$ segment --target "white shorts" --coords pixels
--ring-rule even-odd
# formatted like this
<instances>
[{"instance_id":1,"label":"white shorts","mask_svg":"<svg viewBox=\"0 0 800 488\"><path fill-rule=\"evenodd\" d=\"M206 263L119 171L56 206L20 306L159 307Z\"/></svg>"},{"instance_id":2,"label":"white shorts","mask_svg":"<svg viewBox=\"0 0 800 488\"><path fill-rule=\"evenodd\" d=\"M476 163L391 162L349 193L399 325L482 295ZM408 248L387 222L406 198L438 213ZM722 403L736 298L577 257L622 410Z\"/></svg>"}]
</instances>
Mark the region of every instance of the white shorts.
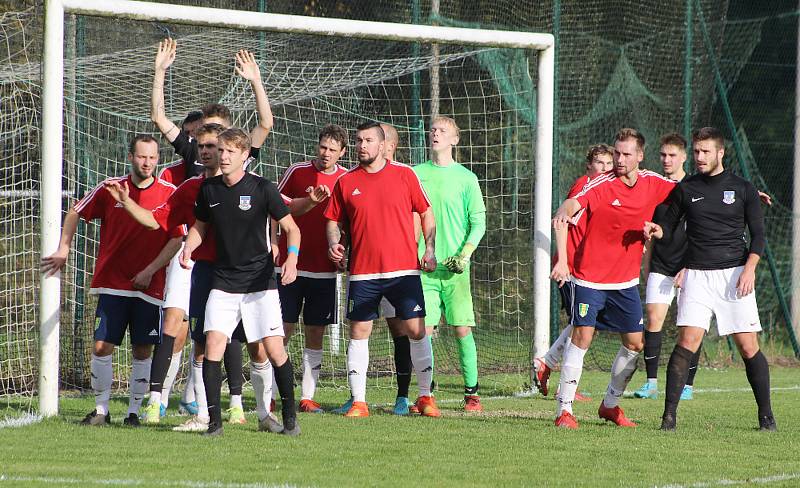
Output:
<instances>
[{"instance_id":1,"label":"white shorts","mask_svg":"<svg viewBox=\"0 0 800 488\"><path fill-rule=\"evenodd\" d=\"M183 244L180 251L172 258L167 266L163 308L178 308L184 311L188 315L190 299L190 292L192 269L184 269L180 264L180 256L183 249Z\"/></svg>"},{"instance_id":2,"label":"white shorts","mask_svg":"<svg viewBox=\"0 0 800 488\"><path fill-rule=\"evenodd\" d=\"M389 301L386 297L382 297L380 302L379 309L380 316L386 319L396 318L396 312L394 307Z\"/></svg>"},{"instance_id":3,"label":"white shorts","mask_svg":"<svg viewBox=\"0 0 800 488\"><path fill-rule=\"evenodd\" d=\"M252 343L266 337L277 336L284 337L284 331L279 296L277 289L273 289L250 293L229 293L216 289L212 289L207 300L204 321L204 333L214 330L223 333L230 338L241 319L248 343Z\"/></svg>"},{"instance_id":4,"label":"white shorts","mask_svg":"<svg viewBox=\"0 0 800 488\"><path fill-rule=\"evenodd\" d=\"M722 336L744 332L757 332L762 330L756 302L755 291L743 297L738 297L736 288L738 279L742 272L743 266L717 270L699 270L687 269L682 291L678 299L677 325L700 327L708 331L712 315L716 316L718 334Z\"/></svg>"},{"instance_id":5,"label":"white shorts","mask_svg":"<svg viewBox=\"0 0 800 488\"><path fill-rule=\"evenodd\" d=\"M645 304L663 304L670 305L676 295L676 289L674 286L674 277L668 276L662 274L650 272L648 278L646 285L646 294Z\"/></svg>"}]
</instances>

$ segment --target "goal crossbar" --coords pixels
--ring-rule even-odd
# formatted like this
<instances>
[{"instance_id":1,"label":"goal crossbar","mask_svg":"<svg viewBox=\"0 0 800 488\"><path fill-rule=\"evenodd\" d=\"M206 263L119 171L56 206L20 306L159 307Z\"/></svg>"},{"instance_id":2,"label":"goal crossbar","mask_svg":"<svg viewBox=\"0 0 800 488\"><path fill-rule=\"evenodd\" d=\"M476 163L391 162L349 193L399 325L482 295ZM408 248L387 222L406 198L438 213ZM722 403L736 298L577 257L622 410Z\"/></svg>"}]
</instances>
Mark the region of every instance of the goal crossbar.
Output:
<instances>
[{"instance_id":1,"label":"goal crossbar","mask_svg":"<svg viewBox=\"0 0 800 488\"><path fill-rule=\"evenodd\" d=\"M63 151L64 49L64 14L72 14L253 30L411 42L471 45L490 47L529 49L538 50L537 117L535 158L533 265L534 350L537 356L543 354L549 345L550 298L549 289L551 191L552 181L554 78L554 38L551 34L404 24L312 17L122 0L46 0L45 37L43 60L42 123L41 139L42 159L41 251L43 257L55 251L60 240L62 203L61 191ZM60 307L60 275L46 277L42 274L39 306L40 336L39 407L40 415L51 416L58 413Z\"/></svg>"}]
</instances>

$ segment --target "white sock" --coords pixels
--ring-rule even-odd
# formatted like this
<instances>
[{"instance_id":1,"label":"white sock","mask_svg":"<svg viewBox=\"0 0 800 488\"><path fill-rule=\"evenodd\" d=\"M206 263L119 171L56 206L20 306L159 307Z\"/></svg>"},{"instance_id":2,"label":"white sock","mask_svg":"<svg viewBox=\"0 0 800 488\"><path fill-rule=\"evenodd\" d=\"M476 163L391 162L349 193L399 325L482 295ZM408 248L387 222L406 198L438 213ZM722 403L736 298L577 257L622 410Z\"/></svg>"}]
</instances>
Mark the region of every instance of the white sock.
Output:
<instances>
[{"instance_id":1,"label":"white sock","mask_svg":"<svg viewBox=\"0 0 800 488\"><path fill-rule=\"evenodd\" d=\"M134 413L138 415L144 396L147 392L149 387L149 383L151 362L151 358L143 359L139 359L133 358L131 372L129 405L128 414Z\"/></svg>"},{"instance_id":2,"label":"white sock","mask_svg":"<svg viewBox=\"0 0 800 488\"><path fill-rule=\"evenodd\" d=\"M565 349L561 366L561 371L559 385L559 394L557 400L558 409L557 416L564 411L572 413L572 407L582 372L586 350L582 349L569 341Z\"/></svg>"},{"instance_id":3,"label":"white sock","mask_svg":"<svg viewBox=\"0 0 800 488\"><path fill-rule=\"evenodd\" d=\"M271 384L272 384L271 391L271 399L273 400L277 400L279 390L273 373Z\"/></svg>"},{"instance_id":4,"label":"white sock","mask_svg":"<svg viewBox=\"0 0 800 488\"><path fill-rule=\"evenodd\" d=\"M554 369L562 360L566 346L570 340L572 332L574 328L572 325L569 325L564 328L560 335L545 354L543 360L549 368Z\"/></svg>"},{"instance_id":5,"label":"white sock","mask_svg":"<svg viewBox=\"0 0 800 488\"><path fill-rule=\"evenodd\" d=\"M183 391L181 400L185 403L190 403L196 400L194 388L194 369L192 366L193 359L190 359L195 357L194 350L195 352L195 346L192 342L191 356L190 356L188 372L187 373L186 383Z\"/></svg>"},{"instance_id":6,"label":"white sock","mask_svg":"<svg viewBox=\"0 0 800 488\"><path fill-rule=\"evenodd\" d=\"M259 420L262 420L269 415L269 408L272 397L273 370L270 362L258 363L251 361L250 366L250 379L255 392L256 408Z\"/></svg>"},{"instance_id":7,"label":"white sock","mask_svg":"<svg viewBox=\"0 0 800 488\"><path fill-rule=\"evenodd\" d=\"M230 395L230 399L229 408L242 408L242 399L241 395Z\"/></svg>"},{"instance_id":8,"label":"white sock","mask_svg":"<svg viewBox=\"0 0 800 488\"><path fill-rule=\"evenodd\" d=\"M162 392L157 392L151 391L149 397L148 405L159 404L161 403L162 396Z\"/></svg>"},{"instance_id":9,"label":"white sock","mask_svg":"<svg viewBox=\"0 0 800 488\"><path fill-rule=\"evenodd\" d=\"M414 371L417 377L419 392L419 396L431 396L430 387L433 375L433 358L431 341L426 338L419 340L410 339L410 354Z\"/></svg>"},{"instance_id":10,"label":"white sock","mask_svg":"<svg viewBox=\"0 0 800 488\"><path fill-rule=\"evenodd\" d=\"M179 370L181 366L183 350L181 350L173 354L170 363L161 392L161 402L165 408L168 407L170 393L173 386Z\"/></svg>"},{"instance_id":11,"label":"white sock","mask_svg":"<svg viewBox=\"0 0 800 488\"><path fill-rule=\"evenodd\" d=\"M653 388L657 387L657 378L648 378L647 381L649 385Z\"/></svg>"},{"instance_id":12,"label":"white sock","mask_svg":"<svg viewBox=\"0 0 800 488\"><path fill-rule=\"evenodd\" d=\"M92 354L90 363L91 375L91 385L95 395L96 409L98 415L104 415L108 413L108 410L113 377L112 355L99 357Z\"/></svg>"},{"instance_id":13,"label":"white sock","mask_svg":"<svg viewBox=\"0 0 800 488\"><path fill-rule=\"evenodd\" d=\"M623 346L621 346L612 365L611 372L611 377L603 403L606 407L611 408L616 407L637 367L637 360L639 353L628 349Z\"/></svg>"},{"instance_id":14,"label":"white sock","mask_svg":"<svg viewBox=\"0 0 800 488\"><path fill-rule=\"evenodd\" d=\"M365 402L366 392L367 373L369 361L369 352L368 339L363 339L359 340L351 339L348 346L347 356L348 380L350 387L353 400L359 402Z\"/></svg>"},{"instance_id":15,"label":"white sock","mask_svg":"<svg viewBox=\"0 0 800 488\"><path fill-rule=\"evenodd\" d=\"M301 399L313 399L319 376L322 362L323 351L314 349L304 348L302 357L303 363L303 373L302 382Z\"/></svg>"},{"instance_id":16,"label":"white sock","mask_svg":"<svg viewBox=\"0 0 800 488\"><path fill-rule=\"evenodd\" d=\"M192 362L194 390L195 390L195 400L198 406L198 417L205 419L209 419L208 407L202 373L203 365L203 361L198 361L193 359Z\"/></svg>"}]
</instances>

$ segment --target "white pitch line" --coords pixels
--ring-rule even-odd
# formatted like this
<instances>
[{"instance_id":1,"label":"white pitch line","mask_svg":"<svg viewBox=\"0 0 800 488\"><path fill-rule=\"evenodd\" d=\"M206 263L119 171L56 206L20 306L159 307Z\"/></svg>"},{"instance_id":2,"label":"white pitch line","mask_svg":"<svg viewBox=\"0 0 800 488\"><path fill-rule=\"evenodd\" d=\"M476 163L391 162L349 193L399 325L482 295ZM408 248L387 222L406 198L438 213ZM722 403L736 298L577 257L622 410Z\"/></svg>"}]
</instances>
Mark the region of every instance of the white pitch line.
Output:
<instances>
[{"instance_id":1,"label":"white pitch line","mask_svg":"<svg viewBox=\"0 0 800 488\"><path fill-rule=\"evenodd\" d=\"M202 481L182 480L178 481L131 479L85 479L62 477L41 477L19 476L0 474L0 483L36 482L46 484L62 485L101 486L147 486L170 487L199 488L295 488L296 485L282 484L242 483L230 483L219 481Z\"/></svg>"},{"instance_id":2,"label":"white pitch line","mask_svg":"<svg viewBox=\"0 0 800 488\"><path fill-rule=\"evenodd\" d=\"M3 419L0 423L0 429L7 428L24 427L41 421L43 416L31 414L26 414L20 417L12 417Z\"/></svg>"},{"instance_id":3,"label":"white pitch line","mask_svg":"<svg viewBox=\"0 0 800 488\"><path fill-rule=\"evenodd\" d=\"M792 473L790 474L783 474L764 477L750 478L742 480L735 480L723 479L687 484L654 485L654 488L706 488L720 486L729 486L749 484L769 484L779 482L795 480L800 480L800 473Z\"/></svg>"}]
</instances>

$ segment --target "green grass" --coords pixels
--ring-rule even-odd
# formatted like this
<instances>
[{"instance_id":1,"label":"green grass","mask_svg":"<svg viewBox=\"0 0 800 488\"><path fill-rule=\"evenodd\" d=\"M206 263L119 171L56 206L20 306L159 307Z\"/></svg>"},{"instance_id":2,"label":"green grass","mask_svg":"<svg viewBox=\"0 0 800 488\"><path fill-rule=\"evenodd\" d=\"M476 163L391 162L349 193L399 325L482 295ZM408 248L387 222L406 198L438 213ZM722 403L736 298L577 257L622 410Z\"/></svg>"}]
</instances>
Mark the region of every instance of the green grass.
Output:
<instances>
[{"instance_id":1,"label":"green grass","mask_svg":"<svg viewBox=\"0 0 800 488\"><path fill-rule=\"evenodd\" d=\"M488 398L512 393L508 385L523 385L525 377L483 378L485 415L466 415L460 412L458 378L444 378L438 395L444 415L441 419L395 417L374 406L370 419L348 419L330 414L300 416L303 435L294 439L257 432L254 413L246 426L226 426L224 437L211 439L169 430L184 419L171 414L160 426L132 429L120 427L128 399L116 396L111 406L114 426L106 428L86 428L76 424L92 407L91 397L66 398L61 401L62 416L26 427L0 429L0 486L119 486L251 487L287 484L301 486L622 486L641 487L671 485L680 486L718 486L725 480L766 479L768 487L800 485L800 383L797 369L775 367L772 372L773 400L779 433L757 433L754 401L742 369L702 369L698 374L695 400L680 404L678 433L658 432L662 401L623 399L627 414L641 425L635 429L622 429L600 422L595 413L607 380L607 373L585 372L580 389L593 397L593 402L575 406L581 429L575 432L556 429L553 424L554 401L550 398ZM318 395L325 407L334 407L347 398L346 390L324 389ZM370 401L388 408L394 392L386 388L369 391ZM629 388L637 388L645 378L638 372ZM246 408L253 408L252 393L246 394Z\"/></svg>"}]
</instances>

